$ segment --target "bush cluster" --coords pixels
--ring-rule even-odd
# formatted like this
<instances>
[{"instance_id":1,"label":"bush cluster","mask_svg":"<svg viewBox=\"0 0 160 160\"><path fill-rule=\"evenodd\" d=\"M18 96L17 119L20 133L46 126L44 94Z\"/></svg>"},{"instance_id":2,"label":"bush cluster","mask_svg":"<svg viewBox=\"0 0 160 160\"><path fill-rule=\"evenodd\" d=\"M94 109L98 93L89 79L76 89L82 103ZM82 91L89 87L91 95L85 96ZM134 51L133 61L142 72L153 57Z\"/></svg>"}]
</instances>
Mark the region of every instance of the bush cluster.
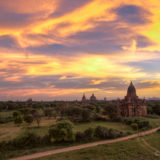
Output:
<instances>
[{"instance_id":1,"label":"bush cluster","mask_svg":"<svg viewBox=\"0 0 160 160\"><path fill-rule=\"evenodd\" d=\"M125 118L124 121L124 123L131 126L134 130L141 129L149 128L150 126L150 125L149 121L145 120L142 118Z\"/></svg>"},{"instance_id":2,"label":"bush cluster","mask_svg":"<svg viewBox=\"0 0 160 160\"><path fill-rule=\"evenodd\" d=\"M49 136L47 135L43 137L41 137L34 133L26 133L25 135L21 136L7 142L6 141L2 141L0 144L0 152L4 152L12 150L21 149L32 148L44 145L49 144Z\"/></svg>"},{"instance_id":3,"label":"bush cluster","mask_svg":"<svg viewBox=\"0 0 160 160\"><path fill-rule=\"evenodd\" d=\"M55 124L50 127L49 132L50 139L54 142L63 142L74 141L73 126L73 124L69 121L65 120L63 121L59 121L59 122Z\"/></svg>"},{"instance_id":4,"label":"bush cluster","mask_svg":"<svg viewBox=\"0 0 160 160\"><path fill-rule=\"evenodd\" d=\"M66 116L70 121L75 122L79 122L77 123L82 122L87 122L91 121L92 117L91 119L91 113L88 109L79 107L77 106L69 106L71 107L67 107L62 110L61 113L62 116Z\"/></svg>"},{"instance_id":5,"label":"bush cluster","mask_svg":"<svg viewBox=\"0 0 160 160\"><path fill-rule=\"evenodd\" d=\"M153 114L160 115L160 105L158 101L156 104L156 100L155 102L150 103L152 102L150 102L147 107L148 112L149 114Z\"/></svg>"},{"instance_id":6,"label":"bush cluster","mask_svg":"<svg viewBox=\"0 0 160 160\"><path fill-rule=\"evenodd\" d=\"M89 128L82 132L73 133L73 124L69 121L68 121L64 120L66 121L61 121L56 124L52 125L49 130L48 134L42 137L37 135L38 134L28 132L22 136L20 136L12 140L8 141L9 142L4 141L0 143L0 151L1 153L9 151L18 149L22 149L33 148L43 146L55 144L65 143L76 142L87 142L97 140L106 139L110 139L124 136L126 135L122 132L114 129L109 129L105 127L99 126L98 126L95 128Z\"/></svg>"},{"instance_id":7,"label":"bush cluster","mask_svg":"<svg viewBox=\"0 0 160 160\"><path fill-rule=\"evenodd\" d=\"M126 136L124 135L126 134L121 131L115 130L117 129L107 128L102 126L98 126L95 128L89 128L87 129L83 132L77 132L76 135L76 141L90 141L95 140L110 139L121 137Z\"/></svg>"}]
</instances>

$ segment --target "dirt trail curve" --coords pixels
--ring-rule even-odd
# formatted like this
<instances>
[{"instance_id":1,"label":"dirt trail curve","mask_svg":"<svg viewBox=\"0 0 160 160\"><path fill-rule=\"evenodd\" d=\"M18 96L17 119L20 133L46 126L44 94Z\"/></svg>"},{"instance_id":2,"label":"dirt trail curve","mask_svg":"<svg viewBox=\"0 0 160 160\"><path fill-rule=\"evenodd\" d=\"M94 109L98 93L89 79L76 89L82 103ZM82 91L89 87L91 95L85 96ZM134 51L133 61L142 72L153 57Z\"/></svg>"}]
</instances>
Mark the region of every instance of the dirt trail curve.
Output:
<instances>
[{"instance_id":1,"label":"dirt trail curve","mask_svg":"<svg viewBox=\"0 0 160 160\"><path fill-rule=\"evenodd\" d=\"M56 154L66 152L82 149L90 147L92 147L104 144L114 143L130 139L135 138L139 136L143 136L156 132L159 128L160 130L160 127L150 130L142 132L138 133L140 134L135 134L128 136L120 138L109 140L100 141L91 143L84 144L70 147L59 149L57 149L49 151L42 152L33 154L20 157L11 159L9 160L29 160L38 158L47 156Z\"/></svg>"}]
</instances>

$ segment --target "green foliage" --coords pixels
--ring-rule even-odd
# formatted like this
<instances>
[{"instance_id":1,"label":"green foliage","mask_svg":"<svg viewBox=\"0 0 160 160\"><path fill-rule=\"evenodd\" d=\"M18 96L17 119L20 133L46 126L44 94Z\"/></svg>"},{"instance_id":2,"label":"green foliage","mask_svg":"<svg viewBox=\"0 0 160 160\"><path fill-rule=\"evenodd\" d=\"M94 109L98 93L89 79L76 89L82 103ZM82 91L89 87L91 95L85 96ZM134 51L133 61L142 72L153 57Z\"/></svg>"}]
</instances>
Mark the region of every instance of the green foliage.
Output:
<instances>
[{"instance_id":1,"label":"green foliage","mask_svg":"<svg viewBox=\"0 0 160 160\"><path fill-rule=\"evenodd\" d=\"M33 116L30 114L24 116L24 121L29 124L31 124L33 121Z\"/></svg>"},{"instance_id":2,"label":"green foliage","mask_svg":"<svg viewBox=\"0 0 160 160\"><path fill-rule=\"evenodd\" d=\"M131 126L133 130L137 130L138 128L138 124L136 123L132 123Z\"/></svg>"},{"instance_id":3,"label":"green foliage","mask_svg":"<svg viewBox=\"0 0 160 160\"><path fill-rule=\"evenodd\" d=\"M67 116L69 120L71 120L73 122L89 122L91 119L91 112L87 109L76 106L72 106L64 108L61 112L62 116Z\"/></svg>"},{"instance_id":4,"label":"green foliage","mask_svg":"<svg viewBox=\"0 0 160 160\"><path fill-rule=\"evenodd\" d=\"M49 117L53 117L54 115L53 109L51 108L44 108L43 111L45 116Z\"/></svg>"},{"instance_id":5,"label":"green foliage","mask_svg":"<svg viewBox=\"0 0 160 160\"><path fill-rule=\"evenodd\" d=\"M49 135L53 141L59 142L63 142L72 141L74 140L73 128L73 124L69 121L61 121L51 126L49 130Z\"/></svg>"},{"instance_id":6,"label":"green foliage","mask_svg":"<svg viewBox=\"0 0 160 160\"><path fill-rule=\"evenodd\" d=\"M36 135L37 134L31 133L26 133L26 134L20 137L18 137L11 142L9 142L13 144L11 145L17 148L21 148L22 146L22 148L27 147L34 147L41 143L41 137Z\"/></svg>"},{"instance_id":7,"label":"green foliage","mask_svg":"<svg viewBox=\"0 0 160 160\"><path fill-rule=\"evenodd\" d=\"M31 112L31 107L29 108L25 108L19 109L19 112L21 112L21 114L26 115L26 114L30 114Z\"/></svg>"},{"instance_id":8,"label":"green foliage","mask_svg":"<svg viewBox=\"0 0 160 160\"><path fill-rule=\"evenodd\" d=\"M108 137L108 128L100 126L97 126L95 129L95 137L102 139L104 139Z\"/></svg>"},{"instance_id":9,"label":"green foliage","mask_svg":"<svg viewBox=\"0 0 160 160\"><path fill-rule=\"evenodd\" d=\"M100 113L101 109L101 107L100 106L96 106L96 112L99 113Z\"/></svg>"},{"instance_id":10,"label":"green foliage","mask_svg":"<svg viewBox=\"0 0 160 160\"><path fill-rule=\"evenodd\" d=\"M21 115L19 115L14 118L14 122L15 124L20 125L23 121L23 119Z\"/></svg>"},{"instance_id":11,"label":"green foliage","mask_svg":"<svg viewBox=\"0 0 160 160\"><path fill-rule=\"evenodd\" d=\"M82 122L89 122L91 117L90 111L86 109L83 110L81 116L82 114Z\"/></svg>"},{"instance_id":12,"label":"green foliage","mask_svg":"<svg viewBox=\"0 0 160 160\"><path fill-rule=\"evenodd\" d=\"M34 120L37 122L37 126L40 127L40 124L42 117L37 111L33 116Z\"/></svg>"},{"instance_id":13,"label":"green foliage","mask_svg":"<svg viewBox=\"0 0 160 160\"><path fill-rule=\"evenodd\" d=\"M160 115L160 101L148 101L147 108L148 113L151 114L155 114Z\"/></svg>"},{"instance_id":14,"label":"green foliage","mask_svg":"<svg viewBox=\"0 0 160 160\"><path fill-rule=\"evenodd\" d=\"M80 131L76 132L75 137L76 141L79 142L85 141L86 139L84 132L78 132Z\"/></svg>"},{"instance_id":15,"label":"green foliage","mask_svg":"<svg viewBox=\"0 0 160 160\"><path fill-rule=\"evenodd\" d=\"M124 121L125 124L129 125L133 124L137 124L138 129L141 129L150 127L150 125L149 121L145 120L142 118L125 118ZM133 129L135 128L131 126Z\"/></svg>"},{"instance_id":16,"label":"green foliage","mask_svg":"<svg viewBox=\"0 0 160 160\"><path fill-rule=\"evenodd\" d=\"M117 106L114 104L108 104L107 106L106 104L105 110L105 114L106 114L111 118L109 119L113 119L117 118Z\"/></svg>"},{"instance_id":17,"label":"green foliage","mask_svg":"<svg viewBox=\"0 0 160 160\"><path fill-rule=\"evenodd\" d=\"M20 116L20 112L18 111L14 111L13 114L13 118L16 118L19 114Z\"/></svg>"},{"instance_id":18,"label":"green foliage","mask_svg":"<svg viewBox=\"0 0 160 160\"><path fill-rule=\"evenodd\" d=\"M153 106L153 111L155 114L160 115L160 104Z\"/></svg>"},{"instance_id":19,"label":"green foliage","mask_svg":"<svg viewBox=\"0 0 160 160\"><path fill-rule=\"evenodd\" d=\"M143 120L137 122L139 129L146 128L147 128L151 125L149 125L149 121Z\"/></svg>"},{"instance_id":20,"label":"green foliage","mask_svg":"<svg viewBox=\"0 0 160 160\"><path fill-rule=\"evenodd\" d=\"M83 132L77 132L76 135L76 140L79 141L92 141L98 139L109 139L119 137L121 137L125 135L123 132L110 128L109 129L105 127L101 126L97 126L96 128L89 128L87 129Z\"/></svg>"},{"instance_id":21,"label":"green foliage","mask_svg":"<svg viewBox=\"0 0 160 160\"><path fill-rule=\"evenodd\" d=\"M91 128L89 128L84 131L84 135L87 140L93 140L94 136L95 129L90 127Z\"/></svg>"}]
</instances>

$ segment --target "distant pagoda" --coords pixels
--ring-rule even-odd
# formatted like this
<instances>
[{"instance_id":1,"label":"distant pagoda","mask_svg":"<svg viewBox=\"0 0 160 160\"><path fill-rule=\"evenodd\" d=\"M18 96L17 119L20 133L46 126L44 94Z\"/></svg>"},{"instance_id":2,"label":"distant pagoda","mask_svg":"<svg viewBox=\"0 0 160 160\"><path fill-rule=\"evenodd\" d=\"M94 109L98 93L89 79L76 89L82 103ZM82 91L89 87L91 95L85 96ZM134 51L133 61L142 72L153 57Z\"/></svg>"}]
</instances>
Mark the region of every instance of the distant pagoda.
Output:
<instances>
[{"instance_id":1,"label":"distant pagoda","mask_svg":"<svg viewBox=\"0 0 160 160\"><path fill-rule=\"evenodd\" d=\"M94 92L90 98L91 103L92 102L96 101L96 96L95 98Z\"/></svg>"},{"instance_id":2,"label":"distant pagoda","mask_svg":"<svg viewBox=\"0 0 160 160\"><path fill-rule=\"evenodd\" d=\"M92 94L92 97L91 95L90 100L87 99L84 93L82 97L81 103L83 106L87 105L91 102L95 102L96 100L96 98L94 94Z\"/></svg>"},{"instance_id":3,"label":"distant pagoda","mask_svg":"<svg viewBox=\"0 0 160 160\"><path fill-rule=\"evenodd\" d=\"M132 80L128 88L127 93L127 94L123 100L117 100L118 112L119 115L125 117L130 117L141 116L145 116L147 115L147 111L146 100L144 99L139 99L136 93L136 90L132 82Z\"/></svg>"}]
</instances>

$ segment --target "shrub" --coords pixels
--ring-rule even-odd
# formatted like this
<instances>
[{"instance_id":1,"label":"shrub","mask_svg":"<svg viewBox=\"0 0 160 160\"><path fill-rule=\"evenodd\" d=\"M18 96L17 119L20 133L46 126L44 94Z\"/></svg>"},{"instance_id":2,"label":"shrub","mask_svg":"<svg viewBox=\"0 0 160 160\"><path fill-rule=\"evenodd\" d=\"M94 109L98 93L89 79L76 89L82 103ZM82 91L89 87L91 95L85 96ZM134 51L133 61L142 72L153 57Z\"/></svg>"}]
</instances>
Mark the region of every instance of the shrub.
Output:
<instances>
[{"instance_id":1,"label":"shrub","mask_svg":"<svg viewBox=\"0 0 160 160\"><path fill-rule=\"evenodd\" d=\"M145 128L149 127L149 121L143 120L142 120L138 122L138 125L139 129Z\"/></svg>"},{"instance_id":2,"label":"shrub","mask_svg":"<svg viewBox=\"0 0 160 160\"><path fill-rule=\"evenodd\" d=\"M85 130L84 133L85 136L87 140L92 140L94 137L94 131L96 131L92 128L89 128Z\"/></svg>"},{"instance_id":3,"label":"shrub","mask_svg":"<svg viewBox=\"0 0 160 160\"><path fill-rule=\"evenodd\" d=\"M45 108L43 111L45 116L49 117L53 117L54 116L53 109L51 108Z\"/></svg>"},{"instance_id":4,"label":"shrub","mask_svg":"<svg viewBox=\"0 0 160 160\"><path fill-rule=\"evenodd\" d=\"M102 139L108 138L108 128L100 126L97 126L95 129L95 137Z\"/></svg>"},{"instance_id":5,"label":"shrub","mask_svg":"<svg viewBox=\"0 0 160 160\"><path fill-rule=\"evenodd\" d=\"M31 124L33 121L33 117L30 113L29 115L24 116L24 121L29 124Z\"/></svg>"},{"instance_id":6,"label":"shrub","mask_svg":"<svg viewBox=\"0 0 160 160\"><path fill-rule=\"evenodd\" d=\"M126 118L124 119L124 123L128 125L132 125L133 123L136 123L137 124L138 129L144 129L144 128L148 128L150 126L149 121L145 120L141 118ZM131 126L132 127L132 126ZM133 127L134 127L134 126Z\"/></svg>"},{"instance_id":7,"label":"shrub","mask_svg":"<svg viewBox=\"0 0 160 160\"><path fill-rule=\"evenodd\" d=\"M85 122L89 122L91 117L90 111L86 109L85 108L82 112L82 116L81 114L82 117L82 121Z\"/></svg>"},{"instance_id":8,"label":"shrub","mask_svg":"<svg viewBox=\"0 0 160 160\"><path fill-rule=\"evenodd\" d=\"M24 148L22 147L29 147L27 146L32 147L38 146L41 142L41 137L36 135L37 134L31 133L26 133L24 136L20 137L19 137L15 139L11 142L14 147L22 148L20 147Z\"/></svg>"},{"instance_id":9,"label":"shrub","mask_svg":"<svg viewBox=\"0 0 160 160\"><path fill-rule=\"evenodd\" d=\"M20 112L16 111L14 111L13 114L13 118L16 118L19 114L20 116Z\"/></svg>"},{"instance_id":10,"label":"shrub","mask_svg":"<svg viewBox=\"0 0 160 160\"><path fill-rule=\"evenodd\" d=\"M23 121L23 119L21 115L19 115L15 117L14 122L15 124L20 125Z\"/></svg>"},{"instance_id":11,"label":"shrub","mask_svg":"<svg viewBox=\"0 0 160 160\"><path fill-rule=\"evenodd\" d=\"M62 121L58 122L58 123L51 126L49 130L49 135L52 140L53 138L53 141L60 142L73 141L74 139L73 128L73 124L69 121Z\"/></svg>"},{"instance_id":12,"label":"shrub","mask_svg":"<svg viewBox=\"0 0 160 160\"><path fill-rule=\"evenodd\" d=\"M82 132L77 132L75 135L76 141L82 141L87 140L85 138L85 134Z\"/></svg>"},{"instance_id":13,"label":"shrub","mask_svg":"<svg viewBox=\"0 0 160 160\"><path fill-rule=\"evenodd\" d=\"M48 134L46 135L43 137L42 138L42 142L41 140L42 144L50 144L50 136Z\"/></svg>"},{"instance_id":14,"label":"shrub","mask_svg":"<svg viewBox=\"0 0 160 160\"><path fill-rule=\"evenodd\" d=\"M137 130L138 128L138 124L136 123L132 123L131 126L133 130Z\"/></svg>"},{"instance_id":15,"label":"shrub","mask_svg":"<svg viewBox=\"0 0 160 160\"><path fill-rule=\"evenodd\" d=\"M124 119L122 118L124 117L118 116L113 119L112 120L112 121L117 122L123 122Z\"/></svg>"},{"instance_id":16,"label":"shrub","mask_svg":"<svg viewBox=\"0 0 160 160\"><path fill-rule=\"evenodd\" d=\"M115 119L117 116L117 105L113 104L110 104L105 107L105 112L110 118L111 119Z\"/></svg>"},{"instance_id":17,"label":"shrub","mask_svg":"<svg viewBox=\"0 0 160 160\"><path fill-rule=\"evenodd\" d=\"M67 117L70 121L75 122L89 122L91 118L91 113L88 109L79 107L80 106L72 106L64 108L61 112L62 115Z\"/></svg>"},{"instance_id":18,"label":"shrub","mask_svg":"<svg viewBox=\"0 0 160 160\"><path fill-rule=\"evenodd\" d=\"M118 133L120 132L118 132L114 129L109 129L108 132L108 138L114 138L118 137Z\"/></svg>"},{"instance_id":19,"label":"shrub","mask_svg":"<svg viewBox=\"0 0 160 160\"><path fill-rule=\"evenodd\" d=\"M40 127L40 123L42 118L42 115L37 112L35 114L34 112L33 119L37 122L37 126Z\"/></svg>"},{"instance_id":20,"label":"shrub","mask_svg":"<svg viewBox=\"0 0 160 160\"><path fill-rule=\"evenodd\" d=\"M130 125L134 122L132 118L125 118L124 121L125 124Z\"/></svg>"}]
</instances>

